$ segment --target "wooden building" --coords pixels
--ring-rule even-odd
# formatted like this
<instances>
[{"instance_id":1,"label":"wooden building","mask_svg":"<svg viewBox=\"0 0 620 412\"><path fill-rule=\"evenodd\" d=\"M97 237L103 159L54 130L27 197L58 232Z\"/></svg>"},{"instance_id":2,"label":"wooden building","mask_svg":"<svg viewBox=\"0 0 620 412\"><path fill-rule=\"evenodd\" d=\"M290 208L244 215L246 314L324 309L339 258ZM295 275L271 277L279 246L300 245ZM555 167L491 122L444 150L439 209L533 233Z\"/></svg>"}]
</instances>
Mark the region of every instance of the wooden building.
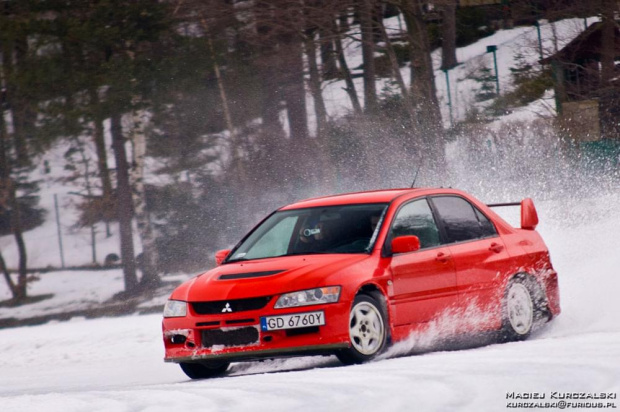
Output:
<instances>
[{"instance_id":1,"label":"wooden building","mask_svg":"<svg viewBox=\"0 0 620 412\"><path fill-rule=\"evenodd\" d=\"M560 119L575 138L584 141L595 141L602 138L609 139L620 139L620 72L618 64L620 60L620 31L617 24L614 29L614 58L616 62L616 69L611 81L603 83L601 79L601 64L603 32L602 23L598 22L591 25L583 32L555 54L542 60L541 64L551 64L554 72L557 107Z\"/></svg>"}]
</instances>

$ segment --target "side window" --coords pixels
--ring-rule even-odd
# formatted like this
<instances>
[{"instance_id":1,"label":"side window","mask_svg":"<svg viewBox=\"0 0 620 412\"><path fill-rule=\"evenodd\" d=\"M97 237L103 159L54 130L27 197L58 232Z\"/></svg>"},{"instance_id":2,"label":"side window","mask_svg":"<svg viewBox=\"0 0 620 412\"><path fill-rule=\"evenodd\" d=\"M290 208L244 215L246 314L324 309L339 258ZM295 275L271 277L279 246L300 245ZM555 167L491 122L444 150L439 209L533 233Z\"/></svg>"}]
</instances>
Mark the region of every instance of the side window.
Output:
<instances>
[{"instance_id":1,"label":"side window","mask_svg":"<svg viewBox=\"0 0 620 412\"><path fill-rule=\"evenodd\" d=\"M491 237L497 235L497 231L491 221L484 215L474 206L474 209L482 230L482 237Z\"/></svg>"},{"instance_id":2,"label":"side window","mask_svg":"<svg viewBox=\"0 0 620 412\"><path fill-rule=\"evenodd\" d=\"M414 235L420 239L420 244L421 248L426 248L436 246L440 244L439 236L439 232L431 210L426 199L423 199L414 201L403 206L398 212L392 224L390 235L392 239L399 236Z\"/></svg>"},{"instance_id":3,"label":"side window","mask_svg":"<svg viewBox=\"0 0 620 412\"><path fill-rule=\"evenodd\" d=\"M432 201L443 223L446 233L448 243L464 241L491 236L496 234L495 229L490 221L480 212L472 206L469 202L462 198L453 196L444 196L440 197L433 197Z\"/></svg>"}]
</instances>

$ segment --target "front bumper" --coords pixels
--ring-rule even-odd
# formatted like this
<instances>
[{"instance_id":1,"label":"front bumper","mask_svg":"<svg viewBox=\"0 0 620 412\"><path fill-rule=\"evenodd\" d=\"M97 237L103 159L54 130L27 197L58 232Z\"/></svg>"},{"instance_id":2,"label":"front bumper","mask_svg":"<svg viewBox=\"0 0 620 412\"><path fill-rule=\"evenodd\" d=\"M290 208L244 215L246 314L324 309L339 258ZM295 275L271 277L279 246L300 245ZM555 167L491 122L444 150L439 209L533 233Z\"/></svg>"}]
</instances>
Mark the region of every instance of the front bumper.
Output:
<instances>
[{"instance_id":1,"label":"front bumper","mask_svg":"<svg viewBox=\"0 0 620 412\"><path fill-rule=\"evenodd\" d=\"M284 309L273 309L274 300L263 309L229 313L201 315L194 312L191 303L188 307L188 316L180 318L163 318L163 337L166 362L196 362L208 360L224 360L229 361L244 360L330 353L349 346L348 326L350 309L346 303L336 303ZM261 331L260 318L266 316L282 315L311 312L324 311L326 324L321 326L271 331Z\"/></svg>"}]
</instances>

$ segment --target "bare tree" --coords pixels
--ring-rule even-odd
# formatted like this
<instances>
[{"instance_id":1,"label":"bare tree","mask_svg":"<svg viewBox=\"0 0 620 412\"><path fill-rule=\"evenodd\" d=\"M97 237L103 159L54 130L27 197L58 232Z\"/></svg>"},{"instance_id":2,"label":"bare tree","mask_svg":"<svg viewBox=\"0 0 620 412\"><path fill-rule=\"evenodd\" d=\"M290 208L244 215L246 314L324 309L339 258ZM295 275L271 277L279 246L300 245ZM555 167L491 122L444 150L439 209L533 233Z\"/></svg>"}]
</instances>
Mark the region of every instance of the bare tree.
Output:
<instances>
[{"instance_id":1,"label":"bare tree","mask_svg":"<svg viewBox=\"0 0 620 412\"><path fill-rule=\"evenodd\" d=\"M158 273L158 255L152 226L148 213L145 185L145 163L147 144L147 134L149 118L145 110L135 109L132 117L133 125L133 129L130 137L132 144L132 165L130 173L132 187L134 214L136 218L138 231L142 244L142 257L139 262L139 267L142 273L141 285L150 290L160 284L160 279Z\"/></svg>"},{"instance_id":2,"label":"bare tree","mask_svg":"<svg viewBox=\"0 0 620 412\"><path fill-rule=\"evenodd\" d=\"M338 27L334 24L336 34L334 40L341 74L344 79L346 87L345 90L350 98L353 109L355 113L360 114L362 110L357 93L353 78L347 62L342 42L342 36L347 26L342 24L342 19L339 19L339 25Z\"/></svg>"},{"instance_id":3,"label":"bare tree","mask_svg":"<svg viewBox=\"0 0 620 412\"><path fill-rule=\"evenodd\" d=\"M115 112L111 117L111 132L115 157L116 167L117 186L116 193L116 203L117 217L119 225L121 258L123 266L123 270L125 289L126 293L133 293L137 291L138 283L136 272L135 252L133 243L132 222L133 215L132 190L129 181L129 168L125 146L126 140L123 131L121 114Z\"/></svg>"},{"instance_id":4,"label":"bare tree","mask_svg":"<svg viewBox=\"0 0 620 412\"><path fill-rule=\"evenodd\" d=\"M410 1L401 1L400 5L407 27L408 36L411 59L411 98L415 107L416 128L415 133L424 144L424 151L430 155L424 157L428 163L428 168L439 173L445 169L443 125L436 92L434 73L426 24L424 19L423 4L422 0L412 0Z\"/></svg>"},{"instance_id":5,"label":"bare tree","mask_svg":"<svg viewBox=\"0 0 620 412\"><path fill-rule=\"evenodd\" d=\"M441 70L449 70L458 65L458 62L456 54L456 12L457 0L442 0L437 3L441 11L442 15L441 33L442 39L442 59Z\"/></svg>"},{"instance_id":6,"label":"bare tree","mask_svg":"<svg viewBox=\"0 0 620 412\"><path fill-rule=\"evenodd\" d=\"M615 18L615 14L617 6L616 0L601 0L602 29L601 60L601 80L603 84L607 84L615 75L615 56L616 54L615 45L617 41L615 33L617 29Z\"/></svg>"},{"instance_id":7,"label":"bare tree","mask_svg":"<svg viewBox=\"0 0 620 412\"><path fill-rule=\"evenodd\" d=\"M317 124L317 136L321 137L326 126L327 120L327 112L322 94L321 78L316 59L317 49L315 43L315 33L313 30L309 30L305 40L305 48L308 65L310 90L313 98L314 108Z\"/></svg>"},{"instance_id":8,"label":"bare tree","mask_svg":"<svg viewBox=\"0 0 620 412\"><path fill-rule=\"evenodd\" d=\"M373 16L375 0L360 0L358 12L359 12L361 23L361 32L363 67L364 93L364 105L366 113L374 113L377 109L377 99L375 67L375 56L374 58L375 46Z\"/></svg>"}]
</instances>

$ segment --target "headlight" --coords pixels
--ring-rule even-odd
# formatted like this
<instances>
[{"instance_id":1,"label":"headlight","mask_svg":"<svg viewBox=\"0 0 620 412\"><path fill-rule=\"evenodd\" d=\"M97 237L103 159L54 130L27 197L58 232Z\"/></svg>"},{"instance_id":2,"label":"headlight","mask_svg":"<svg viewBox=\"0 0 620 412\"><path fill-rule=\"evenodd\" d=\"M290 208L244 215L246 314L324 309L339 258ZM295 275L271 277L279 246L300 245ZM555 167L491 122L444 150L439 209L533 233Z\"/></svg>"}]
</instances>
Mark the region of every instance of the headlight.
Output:
<instances>
[{"instance_id":1,"label":"headlight","mask_svg":"<svg viewBox=\"0 0 620 412\"><path fill-rule=\"evenodd\" d=\"M163 315L165 318L172 317L182 317L186 316L187 312L187 303L184 301L172 300L168 300L165 305Z\"/></svg>"},{"instance_id":2,"label":"headlight","mask_svg":"<svg viewBox=\"0 0 620 412\"><path fill-rule=\"evenodd\" d=\"M294 292L281 295L274 306L275 309L321 304L338 302L341 288L340 286L332 286L330 287L325 287Z\"/></svg>"}]
</instances>

